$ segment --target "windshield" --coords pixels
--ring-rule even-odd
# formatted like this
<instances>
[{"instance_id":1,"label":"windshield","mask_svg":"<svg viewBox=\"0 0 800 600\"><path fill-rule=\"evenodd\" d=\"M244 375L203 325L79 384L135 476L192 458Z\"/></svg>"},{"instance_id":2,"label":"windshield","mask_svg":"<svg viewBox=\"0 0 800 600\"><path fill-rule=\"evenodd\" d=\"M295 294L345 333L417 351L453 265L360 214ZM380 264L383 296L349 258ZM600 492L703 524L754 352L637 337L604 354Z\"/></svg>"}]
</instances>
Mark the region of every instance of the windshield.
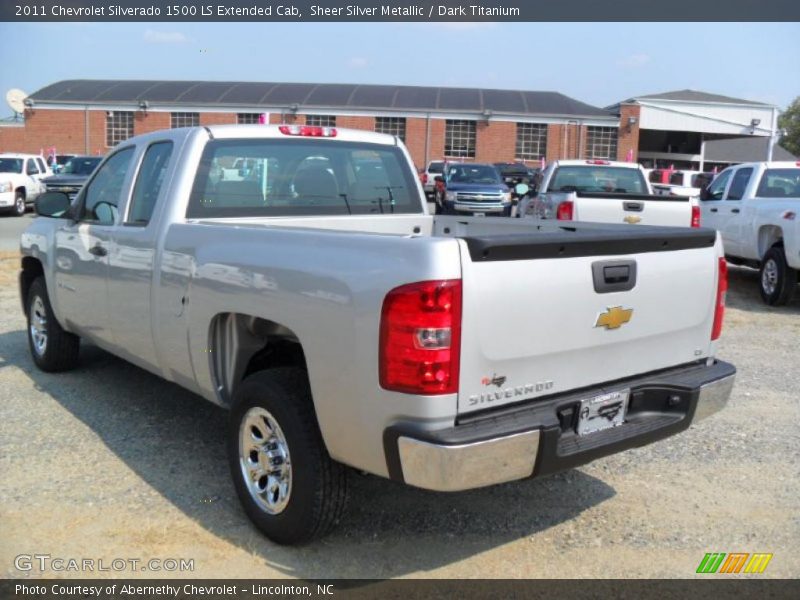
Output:
<instances>
[{"instance_id":1,"label":"windshield","mask_svg":"<svg viewBox=\"0 0 800 600\"><path fill-rule=\"evenodd\" d=\"M756 196L764 198L781 198L785 197L800 198L800 168L787 168L783 169L767 169L764 173L759 184Z\"/></svg>"},{"instance_id":2,"label":"windshield","mask_svg":"<svg viewBox=\"0 0 800 600\"><path fill-rule=\"evenodd\" d=\"M444 163L442 162L432 162L429 164L428 171L430 173L442 173L443 171Z\"/></svg>"},{"instance_id":3,"label":"windshield","mask_svg":"<svg viewBox=\"0 0 800 600\"><path fill-rule=\"evenodd\" d=\"M584 192L598 192L644 194L648 192L644 178L638 169L621 167L593 166L565 166L557 168L548 186L548 191L561 192L579 191Z\"/></svg>"},{"instance_id":4,"label":"windshield","mask_svg":"<svg viewBox=\"0 0 800 600\"><path fill-rule=\"evenodd\" d=\"M471 165L464 164L451 166L448 170L448 180L455 183L490 184L501 183L498 172L495 167L486 165Z\"/></svg>"},{"instance_id":5,"label":"windshield","mask_svg":"<svg viewBox=\"0 0 800 600\"><path fill-rule=\"evenodd\" d=\"M418 213L422 211L420 200L415 193L417 184L399 147L364 143L300 139L263 139L255 140L229 139L212 141L207 144L195 181L187 213L188 218L218 217L331 215L398 213Z\"/></svg>"},{"instance_id":6,"label":"windshield","mask_svg":"<svg viewBox=\"0 0 800 600\"><path fill-rule=\"evenodd\" d=\"M101 157L76 157L68 161L64 167L62 173L66 174L81 175L90 175L103 158Z\"/></svg>"},{"instance_id":7,"label":"windshield","mask_svg":"<svg viewBox=\"0 0 800 600\"><path fill-rule=\"evenodd\" d=\"M18 158L0 158L0 173L22 173L23 165L23 160Z\"/></svg>"}]
</instances>

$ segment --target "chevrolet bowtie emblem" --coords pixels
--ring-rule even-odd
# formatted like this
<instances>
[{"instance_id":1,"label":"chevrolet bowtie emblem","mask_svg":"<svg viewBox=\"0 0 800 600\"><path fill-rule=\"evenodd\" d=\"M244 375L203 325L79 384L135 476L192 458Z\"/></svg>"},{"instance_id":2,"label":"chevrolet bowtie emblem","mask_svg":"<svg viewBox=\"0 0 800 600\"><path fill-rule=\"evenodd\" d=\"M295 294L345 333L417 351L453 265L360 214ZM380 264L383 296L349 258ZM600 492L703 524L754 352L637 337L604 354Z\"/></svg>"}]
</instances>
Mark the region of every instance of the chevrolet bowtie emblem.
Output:
<instances>
[{"instance_id":1,"label":"chevrolet bowtie emblem","mask_svg":"<svg viewBox=\"0 0 800 600\"><path fill-rule=\"evenodd\" d=\"M641 217L631 215L624 217L624 221L630 224L635 224L641 221Z\"/></svg>"},{"instance_id":2,"label":"chevrolet bowtie emblem","mask_svg":"<svg viewBox=\"0 0 800 600\"><path fill-rule=\"evenodd\" d=\"M599 314L594 327L605 327L607 330L620 328L623 324L627 323L632 319L633 309L624 309L620 306L615 307L609 307L607 311Z\"/></svg>"}]
</instances>

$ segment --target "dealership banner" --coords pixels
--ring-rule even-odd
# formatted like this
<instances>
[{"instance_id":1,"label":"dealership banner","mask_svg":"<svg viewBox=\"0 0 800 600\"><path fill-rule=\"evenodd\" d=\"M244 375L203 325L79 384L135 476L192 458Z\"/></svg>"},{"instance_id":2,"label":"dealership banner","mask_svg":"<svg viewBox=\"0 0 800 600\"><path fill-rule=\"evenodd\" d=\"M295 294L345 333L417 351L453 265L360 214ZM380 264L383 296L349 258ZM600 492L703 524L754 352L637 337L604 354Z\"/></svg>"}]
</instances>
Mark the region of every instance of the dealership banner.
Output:
<instances>
[{"instance_id":1,"label":"dealership banner","mask_svg":"<svg viewBox=\"0 0 800 600\"><path fill-rule=\"evenodd\" d=\"M767 22L800 20L800 0L727 0L723 4L716 0L671 0L663 2L650 2L639 0L432 0L315 0L63 0L3 0L0 4L0 21L31 22L62 21L95 21L124 22L147 21L332 22L380 22L403 21L428 22L469 22L492 21L520 22L569 21L609 21L727 22L750 21ZM711 40L663 39L664 44L682 43L703 44Z\"/></svg>"},{"instance_id":2,"label":"dealership banner","mask_svg":"<svg viewBox=\"0 0 800 600\"><path fill-rule=\"evenodd\" d=\"M81 600L95 598L106 600L226 600L251 600L267 598L301 598L351 600L411 600L456 598L466 600L482 598L511 599L545 598L594 599L605 598L626 599L657 598L667 600L766 598L777 600L800 597L800 580L753 579L659 580L421 580L408 579L394 580L290 580L251 580L223 579L201 580L169 579L155 580L133 579L75 579L69 580L26 579L22 580L0 580L0 599Z\"/></svg>"}]
</instances>

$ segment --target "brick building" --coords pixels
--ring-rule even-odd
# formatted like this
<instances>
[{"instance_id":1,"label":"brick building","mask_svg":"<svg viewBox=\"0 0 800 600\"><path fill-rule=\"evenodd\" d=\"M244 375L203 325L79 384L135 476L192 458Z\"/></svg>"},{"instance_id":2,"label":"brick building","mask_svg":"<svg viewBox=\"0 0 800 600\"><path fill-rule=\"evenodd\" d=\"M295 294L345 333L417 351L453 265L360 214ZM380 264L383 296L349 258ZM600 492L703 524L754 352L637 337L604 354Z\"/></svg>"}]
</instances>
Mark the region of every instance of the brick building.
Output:
<instances>
[{"instance_id":1,"label":"brick building","mask_svg":"<svg viewBox=\"0 0 800 600\"><path fill-rule=\"evenodd\" d=\"M27 98L23 123L0 126L0 151L36 152L55 147L58 153L102 153L131 136L164 128L194 125L253 123L264 113L270 123L315 124L380 131L401 136L419 168L431 160L449 158L485 162L522 160L531 164L563 158L596 158L625 160L629 155L628 130L620 130L620 116L554 92L403 86L233 82L85 80L67 80L44 87Z\"/></svg>"}]
</instances>

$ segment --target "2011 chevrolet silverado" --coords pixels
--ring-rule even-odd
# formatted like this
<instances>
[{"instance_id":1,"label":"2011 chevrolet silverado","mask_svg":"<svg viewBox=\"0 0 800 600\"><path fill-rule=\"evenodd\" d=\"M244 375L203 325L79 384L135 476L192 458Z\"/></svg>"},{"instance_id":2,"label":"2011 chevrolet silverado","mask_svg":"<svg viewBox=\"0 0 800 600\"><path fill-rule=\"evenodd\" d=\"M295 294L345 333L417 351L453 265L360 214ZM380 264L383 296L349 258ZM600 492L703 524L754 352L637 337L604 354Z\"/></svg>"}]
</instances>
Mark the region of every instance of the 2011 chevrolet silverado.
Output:
<instances>
[{"instance_id":1,"label":"2011 chevrolet silverado","mask_svg":"<svg viewBox=\"0 0 800 600\"><path fill-rule=\"evenodd\" d=\"M617 226L430 215L409 154L399 139L388 135L323 127L251 125L165 130L129 139L110 152L71 204L64 193L47 193L37 200L38 217L22 235L21 294L33 362L45 371L75 367L82 338L231 410L227 441L232 479L247 514L266 535L280 543L302 543L326 532L343 513L349 466L422 488L455 491L548 474L675 434L726 404L736 369L714 358L724 310L726 272L719 238L709 229ZM232 167L239 161L251 165L244 174Z\"/></svg>"}]
</instances>

